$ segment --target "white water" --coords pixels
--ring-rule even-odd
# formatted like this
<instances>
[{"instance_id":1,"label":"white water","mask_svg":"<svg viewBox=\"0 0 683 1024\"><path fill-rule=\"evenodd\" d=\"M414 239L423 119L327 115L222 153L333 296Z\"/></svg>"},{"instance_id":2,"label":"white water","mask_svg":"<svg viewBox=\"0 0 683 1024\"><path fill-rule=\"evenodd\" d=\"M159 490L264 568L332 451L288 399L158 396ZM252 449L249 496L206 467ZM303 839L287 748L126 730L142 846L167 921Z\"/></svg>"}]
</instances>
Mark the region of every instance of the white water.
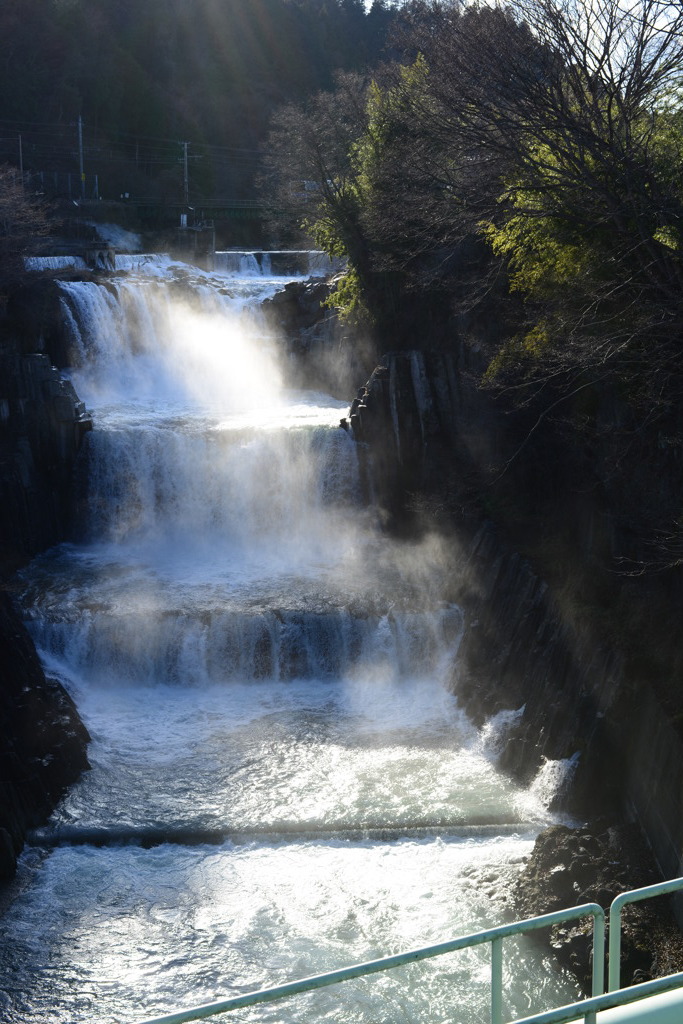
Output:
<instances>
[{"instance_id":1,"label":"white water","mask_svg":"<svg viewBox=\"0 0 683 1024\"><path fill-rule=\"evenodd\" d=\"M81 541L47 552L24 575L24 610L47 668L68 685L92 734L91 771L73 788L24 857L16 898L0 923L0 1014L10 1024L126 1022L452 937L504 921L509 888L547 815L545 785L562 766L551 766L528 792L514 785L495 767L496 734L503 720L480 733L464 718L446 684L463 630L463 614L449 599L449 582L457 569L437 537L412 545L389 542L359 500L355 446L337 424L346 407L323 395L290 393L278 363L276 342L260 326L255 301L284 283L271 278L236 280L157 261L106 287L89 283L64 285L64 311L73 336L75 388L96 416L82 464L85 493ZM482 951L452 956L240 1015L270 1021L485 1021L489 964ZM505 952L510 1014L569 1000L576 989L527 942Z\"/></svg>"},{"instance_id":2,"label":"white water","mask_svg":"<svg viewBox=\"0 0 683 1024\"><path fill-rule=\"evenodd\" d=\"M322 251L298 251L284 250L274 251L252 250L240 251L227 250L215 252L213 261L215 271L250 276L269 276L273 273L282 274L324 275L330 273L341 265L340 261L334 260Z\"/></svg>"},{"instance_id":3,"label":"white water","mask_svg":"<svg viewBox=\"0 0 683 1024\"><path fill-rule=\"evenodd\" d=\"M86 266L85 260L80 256L43 256L41 257L26 257L24 260L25 269L30 272L33 271L37 272L49 270L79 269L84 270Z\"/></svg>"}]
</instances>

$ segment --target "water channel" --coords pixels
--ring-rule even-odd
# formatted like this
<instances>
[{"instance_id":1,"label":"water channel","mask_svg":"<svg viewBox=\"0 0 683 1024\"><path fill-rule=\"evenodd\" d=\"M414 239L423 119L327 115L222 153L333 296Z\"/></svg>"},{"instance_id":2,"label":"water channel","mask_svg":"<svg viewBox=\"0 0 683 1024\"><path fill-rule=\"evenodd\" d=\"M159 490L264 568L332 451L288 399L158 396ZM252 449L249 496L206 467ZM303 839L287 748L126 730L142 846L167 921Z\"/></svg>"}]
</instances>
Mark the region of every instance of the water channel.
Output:
<instances>
[{"instance_id":1,"label":"water channel","mask_svg":"<svg viewBox=\"0 0 683 1024\"><path fill-rule=\"evenodd\" d=\"M382 534L375 510L362 503L356 445L338 425L349 402L291 389L279 342L264 327L258 304L287 283L264 260L205 273L160 258L131 260L108 281L62 284L63 314L73 337L73 385L95 417L79 466L80 519L77 539L41 555L22 575L24 614L47 670L67 685L91 734L90 769L24 853L12 898L0 923L0 1017L9 1024L121 1024L452 937L506 920L508 891L540 828L549 822L547 783L555 765L525 791L496 769L502 721L477 730L462 713L448 683L466 619L452 597L458 563L436 535L414 543L392 541ZM235 1016L242 1021L485 1022L488 1010L488 958L479 951L457 954ZM526 940L505 950L507 1012L519 1014L573 998L575 985Z\"/></svg>"}]
</instances>

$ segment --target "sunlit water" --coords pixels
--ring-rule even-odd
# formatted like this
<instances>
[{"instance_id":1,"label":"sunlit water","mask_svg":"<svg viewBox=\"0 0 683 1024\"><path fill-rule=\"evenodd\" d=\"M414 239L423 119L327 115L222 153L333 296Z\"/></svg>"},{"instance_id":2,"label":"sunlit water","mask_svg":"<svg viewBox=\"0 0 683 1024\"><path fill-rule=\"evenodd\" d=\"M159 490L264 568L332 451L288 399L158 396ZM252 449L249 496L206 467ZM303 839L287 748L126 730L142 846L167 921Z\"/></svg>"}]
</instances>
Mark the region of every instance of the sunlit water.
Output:
<instances>
[{"instance_id":1,"label":"sunlit water","mask_svg":"<svg viewBox=\"0 0 683 1024\"><path fill-rule=\"evenodd\" d=\"M158 261L133 267L110 287L89 283L63 285L64 313L73 335L74 384L96 417L80 466L80 540L42 555L23 575L25 613L47 669L67 684L92 735L90 772L73 788L23 858L15 898L1 922L0 1012L7 1022L127 1022L449 938L505 920L507 894L539 828L549 821L547 785L559 772L552 764L531 789L522 790L498 771L494 759L507 718L476 731L447 687L463 628L463 613L448 597L457 568L437 538L399 545L384 538L360 497L356 448L338 424L346 406L323 395L288 392L276 344L259 323L258 300L284 284L280 279L208 275ZM484 951L458 954L239 1015L256 1021L487 1021L488 958ZM511 944L506 951L506 988L510 1015L569 1000L576 990L531 944Z\"/></svg>"}]
</instances>

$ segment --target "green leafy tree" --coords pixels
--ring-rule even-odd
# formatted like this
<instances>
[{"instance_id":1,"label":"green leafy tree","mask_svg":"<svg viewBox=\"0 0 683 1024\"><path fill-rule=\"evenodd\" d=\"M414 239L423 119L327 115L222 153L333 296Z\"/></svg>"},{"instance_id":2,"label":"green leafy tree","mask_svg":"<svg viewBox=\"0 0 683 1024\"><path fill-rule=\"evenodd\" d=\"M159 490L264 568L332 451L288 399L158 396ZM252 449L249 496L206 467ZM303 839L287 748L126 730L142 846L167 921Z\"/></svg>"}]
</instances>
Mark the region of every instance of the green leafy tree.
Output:
<instances>
[{"instance_id":1,"label":"green leafy tree","mask_svg":"<svg viewBox=\"0 0 683 1024\"><path fill-rule=\"evenodd\" d=\"M574 0L521 0L511 5L510 32L493 31L479 36L477 48L467 45L462 16L432 55L432 76L441 122L448 116L453 147L500 159L506 168L495 205L482 220L484 235L509 264L512 286L525 294L533 332L530 350L581 369L619 362L620 371L645 356L655 376L671 372L683 321L683 270L679 240L683 195L677 168L681 154L680 114L670 95L683 76L683 13L665 0L595 0L590 5ZM485 82L475 73L482 65L491 70ZM550 344L538 345L543 333Z\"/></svg>"},{"instance_id":2,"label":"green leafy tree","mask_svg":"<svg viewBox=\"0 0 683 1024\"><path fill-rule=\"evenodd\" d=\"M358 178L355 147L366 126L366 96L368 83L361 75L339 74L336 91L319 93L303 105L285 107L275 116L267 144L268 155L264 167L263 186L281 212L279 227L293 234L304 230L315 243L332 255L347 259L356 278L365 279L369 272L369 247L362 223L363 190Z\"/></svg>"}]
</instances>

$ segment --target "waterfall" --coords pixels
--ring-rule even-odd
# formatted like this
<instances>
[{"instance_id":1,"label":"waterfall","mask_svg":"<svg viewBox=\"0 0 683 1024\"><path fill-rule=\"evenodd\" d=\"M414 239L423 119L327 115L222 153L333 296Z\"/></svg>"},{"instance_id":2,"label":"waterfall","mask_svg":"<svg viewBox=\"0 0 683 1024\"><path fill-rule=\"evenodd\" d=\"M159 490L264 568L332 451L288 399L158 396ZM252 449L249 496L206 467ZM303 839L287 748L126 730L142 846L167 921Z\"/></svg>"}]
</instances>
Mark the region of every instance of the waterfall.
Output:
<instances>
[{"instance_id":1,"label":"waterfall","mask_svg":"<svg viewBox=\"0 0 683 1024\"><path fill-rule=\"evenodd\" d=\"M340 264L322 251L294 250L277 250L271 251L257 250L247 251L217 251L214 255L214 270L230 273L236 273L248 276L262 276L266 277L288 275L302 276L323 275L339 268Z\"/></svg>"},{"instance_id":2,"label":"waterfall","mask_svg":"<svg viewBox=\"0 0 683 1024\"><path fill-rule=\"evenodd\" d=\"M401 543L383 535L376 510L363 504L355 444L338 425L347 405L324 395L290 389L278 344L259 315L259 301L287 283L272 261L206 273L167 260L132 259L107 280L61 284L62 309L72 348L71 379L95 419L79 464L77 533L71 542L44 553L18 576L24 613L47 671L68 686L91 733L91 769L67 795L23 856L16 895L0 923L0 1006L8 1024L86 1023L119 1024L448 938L502 922L512 884L549 812L550 767L536 788L522 789L498 771L490 729L479 731L463 715L448 684L467 620L452 596L458 561L438 535ZM252 1013L253 1021L484 1021L487 1013L486 955L477 950ZM509 1007L517 1013L573 997L574 984L521 941L506 952Z\"/></svg>"},{"instance_id":3,"label":"waterfall","mask_svg":"<svg viewBox=\"0 0 683 1024\"><path fill-rule=\"evenodd\" d=\"M86 264L82 256L70 256L63 255L57 256L25 257L24 262L25 270L29 272L40 272L48 270L58 270L73 269L86 270Z\"/></svg>"}]
</instances>

